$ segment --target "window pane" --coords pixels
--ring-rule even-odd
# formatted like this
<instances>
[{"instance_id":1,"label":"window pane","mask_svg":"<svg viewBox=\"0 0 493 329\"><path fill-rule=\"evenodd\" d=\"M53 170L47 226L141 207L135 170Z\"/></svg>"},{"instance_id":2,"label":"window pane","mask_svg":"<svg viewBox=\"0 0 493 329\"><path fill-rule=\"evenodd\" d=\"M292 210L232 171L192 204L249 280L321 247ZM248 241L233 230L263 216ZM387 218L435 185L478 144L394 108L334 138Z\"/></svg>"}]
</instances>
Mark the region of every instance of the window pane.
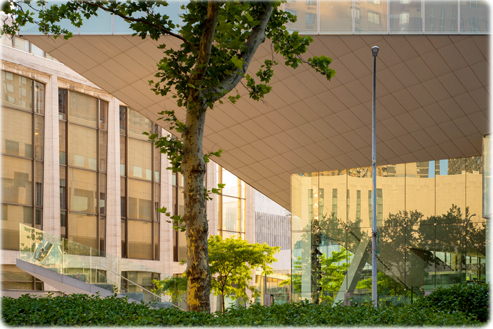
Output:
<instances>
[{"instance_id":1,"label":"window pane","mask_svg":"<svg viewBox=\"0 0 493 329\"><path fill-rule=\"evenodd\" d=\"M146 220L151 221L153 208L152 207L152 184L145 182L129 179L128 182L128 214L129 218L136 219Z\"/></svg>"},{"instance_id":2,"label":"window pane","mask_svg":"<svg viewBox=\"0 0 493 329\"><path fill-rule=\"evenodd\" d=\"M32 115L30 114L6 108L2 108L2 153L9 155L32 158Z\"/></svg>"},{"instance_id":3,"label":"window pane","mask_svg":"<svg viewBox=\"0 0 493 329\"><path fill-rule=\"evenodd\" d=\"M24 51L29 52L29 41L26 40L16 36L15 38L14 36L14 48Z\"/></svg>"},{"instance_id":4,"label":"window pane","mask_svg":"<svg viewBox=\"0 0 493 329\"><path fill-rule=\"evenodd\" d=\"M40 48L36 46L33 44L31 44L31 53L37 56L44 57L44 51Z\"/></svg>"},{"instance_id":5,"label":"window pane","mask_svg":"<svg viewBox=\"0 0 493 329\"><path fill-rule=\"evenodd\" d=\"M456 2L434 1L425 1L425 33L444 33L442 34L451 33L456 34L458 30L458 7Z\"/></svg>"},{"instance_id":6,"label":"window pane","mask_svg":"<svg viewBox=\"0 0 493 329\"><path fill-rule=\"evenodd\" d=\"M97 174L83 170L80 170L69 168L69 190L70 210L80 212L97 214L96 202L97 184Z\"/></svg>"},{"instance_id":7,"label":"window pane","mask_svg":"<svg viewBox=\"0 0 493 329\"><path fill-rule=\"evenodd\" d=\"M120 106L119 111L120 130L120 134L122 135L126 135L127 121L127 107L123 106Z\"/></svg>"},{"instance_id":8,"label":"window pane","mask_svg":"<svg viewBox=\"0 0 493 329\"><path fill-rule=\"evenodd\" d=\"M488 1L470 0L462 0L460 6L460 13L461 17L460 21L461 33L477 33L486 34L490 32L489 19L489 6Z\"/></svg>"},{"instance_id":9,"label":"window pane","mask_svg":"<svg viewBox=\"0 0 493 329\"><path fill-rule=\"evenodd\" d=\"M35 159L39 160L43 160L44 150L44 117L39 115L35 115L35 141L34 139L35 147Z\"/></svg>"},{"instance_id":10,"label":"window pane","mask_svg":"<svg viewBox=\"0 0 493 329\"><path fill-rule=\"evenodd\" d=\"M35 161L35 204L38 208L43 206L43 163L38 161Z\"/></svg>"},{"instance_id":11,"label":"window pane","mask_svg":"<svg viewBox=\"0 0 493 329\"><path fill-rule=\"evenodd\" d=\"M69 253L74 254L89 255L89 247L93 248L97 250L98 249L97 236L97 218L96 216L73 213L69 213L68 231L69 235L68 240L76 242L84 246L82 246L75 244L69 243ZM94 255L94 250L92 250L92 255Z\"/></svg>"},{"instance_id":12,"label":"window pane","mask_svg":"<svg viewBox=\"0 0 493 329\"><path fill-rule=\"evenodd\" d=\"M35 88L35 113L42 115L44 115L45 105L45 85L36 81L34 82Z\"/></svg>"},{"instance_id":13,"label":"window pane","mask_svg":"<svg viewBox=\"0 0 493 329\"><path fill-rule=\"evenodd\" d=\"M437 161L438 167L438 173L436 176L436 214L438 215L446 213L450 209L452 205L456 205L462 210L462 214L464 214L465 208L465 186L466 172L464 166L465 159L452 159L448 160L443 160Z\"/></svg>"},{"instance_id":14,"label":"window pane","mask_svg":"<svg viewBox=\"0 0 493 329\"><path fill-rule=\"evenodd\" d=\"M129 121L128 134L130 137L137 138L142 140L146 140L148 139L146 135L143 135L143 132L151 132L152 128L152 122L148 119L139 113L133 110L129 110Z\"/></svg>"},{"instance_id":15,"label":"window pane","mask_svg":"<svg viewBox=\"0 0 493 329\"><path fill-rule=\"evenodd\" d=\"M329 33L333 32L344 33L352 33L352 6L351 2L346 1L342 2L334 1L320 1L320 14L321 18L320 23L320 33ZM355 17L358 19L358 16ZM359 7L358 10L359 13Z\"/></svg>"},{"instance_id":16,"label":"window pane","mask_svg":"<svg viewBox=\"0 0 493 329\"><path fill-rule=\"evenodd\" d=\"M107 176L104 174L100 174L100 178L99 183L100 186L99 191L100 195L99 200L99 208L100 214L106 214L106 190Z\"/></svg>"},{"instance_id":17,"label":"window pane","mask_svg":"<svg viewBox=\"0 0 493 329\"><path fill-rule=\"evenodd\" d=\"M68 148L69 152L69 165L71 166L94 170L97 171L97 130L92 129L70 124L69 127L69 134L68 138L69 142Z\"/></svg>"},{"instance_id":18,"label":"window pane","mask_svg":"<svg viewBox=\"0 0 493 329\"><path fill-rule=\"evenodd\" d=\"M68 105L68 90L64 89L59 89L58 92L58 99L59 103L58 105L59 115L59 119L61 120L65 120L67 119Z\"/></svg>"},{"instance_id":19,"label":"window pane","mask_svg":"<svg viewBox=\"0 0 493 329\"><path fill-rule=\"evenodd\" d=\"M69 121L73 123L84 125L90 127L97 128L97 119L98 99L81 93L70 91L69 100Z\"/></svg>"},{"instance_id":20,"label":"window pane","mask_svg":"<svg viewBox=\"0 0 493 329\"><path fill-rule=\"evenodd\" d=\"M121 217L127 217L126 204L126 194L125 192L126 188L126 182L125 178L121 177Z\"/></svg>"},{"instance_id":21,"label":"window pane","mask_svg":"<svg viewBox=\"0 0 493 329\"><path fill-rule=\"evenodd\" d=\"M59 163L62 164L67 164L66 153L66 122L63 121L59 121Z\"/></svg>"},{"instance_id":22,"label":"window pane","mask_svg":"<svg viewBox=\"0 0 493 329\"><path fill-rule=\"evenodd\" d=\"M393 33L422 33L421 5L421 0L408 0L406 1L390 1L390 31Z\"/></svg>"},{"instance_id":23,"label":"window pane","mask_svg":"<svg viewBox=\"0 0 493 329\"><path fill-rule=\"evenodd\" d=\"M33 204L32 191L33 191L32 180L33 179L32 172L32 161L9 157L4 155L2 158L2 192L3 202L14 203L18 204L31 205Z\"/></svg>"},{"instance_id":24,"label":"window pane","mask_svg":"<svg viewBox=\"0 0 493 329\"><path fill-rule=\"evenodd\" d=\"M126 163L126 138L124 137L120 137L120 175L125 177L126 173L125 167Z\"/></svg>"},{"instance_id":25,"label":"window pane","mask_svg":"<svg viewBox=\"0 0 493 329\"><path fill-rule=\"evenodd\" d=\"M99 103L100 103L99 116L99 128L103 130L107 130L108 110L108 102L107 102L100 100Z\"/></svg>"},{"instance_id":26,"label":"window pane","mask_svg":"<svg viewBox=\"0 0 493 329\"><path fill-rule=\"evenodd\" d=\"M2 71L2 82L3 86L2 93L2 102L4 106L12 107L26 111L31 112L33 111L33 95L32 91L33 87L33 83L31 79L24 77L8 72Z\"/></svg>"},{"instance_id":27,"label":"window pane","mask_svg":"<svg viewBox=\"0 0 493 329\"><path fill-rule=\"evenodd\" d=\"M105 173L107 170L107 133L100 130L99 135L99 171Z\"/></svg>"},{"instance_id":28,"label":"window pane","mask_svg":"<svg viewBox=\"0 0 493 329\"><path fill-rule=\"evenodd\" d=\"M67 209L67 188L66 171L66 167L62 166L60 166L60 207L63 211Z\"/></svg>"},{"instance_id":29,"label":"window pane","mask_svg":"<svg viewBox=\"0 0 493 329\"><path fill-rule=\"evenodd\" d=\"M294 23L289 23L287 26L288 30L293 31L298 31L301 33L313 33L317 31L317 1L310 1L303 2L305 1L287 2L285 5L285 11L297 16L297 21Z\"/></svg>"},{"instance_id":30,"label":"window pane","mask_svg":"<svg viewBox=\"0 0 493 329\"><path fill-rule=\"evenodd\" d=\"M239 218L240 206L239 199L223 196L223 203L222 208L223 212L222 217L223 222L222 229L230 231L239 231L240 228L238 224L239 222Z\"/></svg>"},{"instance_id":31,"label":"window pane","mask_svg":"<svg viewBox=\"0 0 493 329\"><path fill-rule=\"evenodd\" d=\"M361 19L355 21L355 33L386 33L387 29L387 0L372 0L360 8Z\"/></svg>"},{"instance_id":32,"label":"window pane","mask_svg":"<svg viewBox=\"0 0 493 329\"><path fill-rule=\"evenodd\" d=\"M148 180L152 180L152 143L146 142L130 139L128 140L129 154L128 160L129 162L128 178L136 178Z\"/></svg>"},{"instance_id":33,"label":"window pane","mask_svg":"<svg viewBox=\"0 0 493 329\"><path fill-rule=\"evenodd\" d=\"M2 233L2 249L9 250L19 250L19 224L22 223L26 225L33 226L33 211L32 207L27 207L2 204L2 221L1 225Z\"/></svg>"},{"instance_id":34,"label":"window pane","mask_svg":"<svg viewBox=\"0 0 493 329\"><path fill-rule=\"evenodd\" d=\"M228 171L224 169L222 171L222 183L227 185L222 189L222 194L225 195L239 197L239 181L237 177Z\"/></svg>"},{"instance_id":35,"label":"window pane","mask_svg":"<svg viewBox=\"0 0 493 329\"><path fill-rule=\"evenodd\" d=\"M105 217L101 217L99 221L99 245L98 249L102 251L105 251L106 232L106 221Z\"/></svg>"},{"instance_id":36,"label":"window pane","mask_svg":"<svg viewBox=\"0 0 493 329\"><path fill-rule=\"evenodd\" d=\"M149 223L140 221L128 220L128 226L129 258L144 259L152 259L152 223Z\"/></svg>"}]
</instances>

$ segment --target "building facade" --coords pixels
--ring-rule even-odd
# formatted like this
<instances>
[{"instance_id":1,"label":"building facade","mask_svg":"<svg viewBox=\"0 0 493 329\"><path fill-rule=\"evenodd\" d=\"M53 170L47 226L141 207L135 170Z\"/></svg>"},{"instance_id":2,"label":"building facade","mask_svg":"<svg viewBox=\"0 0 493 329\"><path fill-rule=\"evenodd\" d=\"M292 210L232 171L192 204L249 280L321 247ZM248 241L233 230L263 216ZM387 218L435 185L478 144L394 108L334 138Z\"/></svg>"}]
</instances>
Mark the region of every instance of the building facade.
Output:
<instances>
[{"instance_id":1,"label":"building facade","mask_svg":"<svg viewBox=\"0 0 493 329\"><path fill-rule=\"evenodd\" d=\"M142 132L157 132L162 135L168 133L146 117L129 107L22 38L10 39L4 36L2 40L2 260L2 291L4 295L16 295L30 291L58 291L60 287L53 287L16 267L16 259L23 258L23 248L27 243L23 226L37 229L46 236L59 237L64 241L62 254L79 258L63 261L63 273L96 284L117 283L122 291L138 292L142 288L149 290L153 287L152 280L180 274L186 269L180 262L186 259L186 233L174 230L157 208L165 207L175 214L183 214L183 176L166 169L168 161ZM220 183L227 184L221 195L214 195L207 205L210 233L225 237L236 236L255 243L255 196L259 193L220 166L210 161L207 165L205 185L210 189ZM262 209L268 213L270 200L266 200Z\"/></svg>"}]
</instances>

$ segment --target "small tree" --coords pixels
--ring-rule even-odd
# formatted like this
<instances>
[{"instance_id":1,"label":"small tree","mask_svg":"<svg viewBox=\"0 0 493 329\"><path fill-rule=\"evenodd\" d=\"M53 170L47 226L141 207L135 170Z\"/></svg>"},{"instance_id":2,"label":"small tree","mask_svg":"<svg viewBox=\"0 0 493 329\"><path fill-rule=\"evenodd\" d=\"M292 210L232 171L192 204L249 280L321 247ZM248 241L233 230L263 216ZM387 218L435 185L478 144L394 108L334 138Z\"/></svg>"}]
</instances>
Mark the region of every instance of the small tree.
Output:
<instances>
[{"instance_id":1,"label":"small tree","mask_svg":"<svg viewBox=\"0 0 493 329\"><path fill-rule=\"evenodd\" d=\"M262 268L262 275L273 273L272 269L268 264L278 260L273 257L280 249L280 247L272 247L264 243L262 244L258 243L252 244L247 241L238 238L232 237L224 239L220 236L210 236L208 240L209 248L209 257L212 280L211 284L214 295L221 295L221 313L225 310L224 302L225 296L230 296L234 299L242 298L248 300L247 290L250 290L254 299L259 296L258 290L253 286L249 284L256 268Z\"/></svg>"},{"instance_id":2,"label":"small tree","mask_svg":"<svg viewBox=\"0 0 493 329\"><path fill-rule=\"evenodd\" d=\"M153 280L152 283L156 285L156 288L151 290L154 294L161 295L171 296L172 304L177 304L183 300L182 295L186 292L187 288L187 280L186 275L184 272L182 275L176 276L172 276L168 278L161 280Z\"/></svg>"}]
</instances>

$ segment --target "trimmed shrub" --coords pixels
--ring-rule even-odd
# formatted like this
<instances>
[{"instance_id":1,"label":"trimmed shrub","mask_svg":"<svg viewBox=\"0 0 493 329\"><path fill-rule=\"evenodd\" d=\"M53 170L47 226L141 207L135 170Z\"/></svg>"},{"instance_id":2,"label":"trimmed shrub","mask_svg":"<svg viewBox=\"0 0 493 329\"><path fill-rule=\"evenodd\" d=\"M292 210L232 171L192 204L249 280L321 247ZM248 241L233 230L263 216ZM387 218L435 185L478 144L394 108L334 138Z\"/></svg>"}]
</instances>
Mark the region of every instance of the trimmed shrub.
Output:
<instances>
[{"instance_id":1,"label":"trimmed shrub","mask_svg":"<svg viewBox=\"0 0 493 329\"><path fill-rule=\"evenodd\" d=\"M475 317L482 322L487 322L489 317L489 284L479 283L460 283L444 288L440 287L417 303L421 307L433 308L448 312L455 312L459 311Z\"/></svg>"},{"instance_id":2,"label":"trimmed shrub","mask_svg":"<svg viewBox=\"0 0 493 329\"><path fill-rule=\"evenodd\" d=\"M371 305L355 306L344 306L316 305L305 302L279 305L267 307L256 304L248 308L240 307L229 308L224 314L214 314L182 311L174 308L152 309L149 304L139 303L128 303L125 299L74 294L66 296L37 297L25 295L17 299L2 297L2 319L6 325L15 326L168 326L275 326L422 326L465 326L482 325L478 320L464 313L456 311L446 311L430 307L422 307L417 304L407 305L400 307L382 307L375 310Z\"/></svg>"}]
</instances>

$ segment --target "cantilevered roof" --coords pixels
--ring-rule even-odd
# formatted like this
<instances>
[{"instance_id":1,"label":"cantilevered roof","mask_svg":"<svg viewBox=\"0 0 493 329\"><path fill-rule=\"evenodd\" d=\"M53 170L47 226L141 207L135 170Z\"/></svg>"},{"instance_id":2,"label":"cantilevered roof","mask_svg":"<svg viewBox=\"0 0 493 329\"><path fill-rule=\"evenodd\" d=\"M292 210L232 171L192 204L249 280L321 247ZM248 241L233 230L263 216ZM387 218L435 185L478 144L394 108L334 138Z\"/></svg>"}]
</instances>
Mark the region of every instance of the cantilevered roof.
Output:
<instances>
[{"instance_id":1,"label":"cantilevered roof","mask_svg":"<svg viewBox=\"0 0 493 329\"><path fill-rule=\"evenodd\" d=\"M377 164L391 164L478 155L482 154L482 136L489 133L489 35L317 35L306 56L326 55L332 58L336 76L330 82L309 68L303 66L295 70L280 65L275 68L275 77L272 82L272 92L261 102L250 100L244 87L238 86L238 92L244 96L234 105L226 101L207 114L204 147L206 151L223 148L223 156L214 160L255 188L283 206L290 209L290 174L357 167L371 165L371 119L373 59L370 48L375 45L380 48L377 65ZM124 35L79 35L67 40L31 35L27 39L134 109L154 120L162 109L175 109L183 119L185 110L178 108L172 99L157 96L151 91L147 81L151 79L162 52L156 48L156 42ZM266 41L259 50L251 66L251 72L255 72L263 59L280 56L272 55L270 42ZM169 46L176 45L175 40L169 39Z\"/></svg>"}]
</instances>

